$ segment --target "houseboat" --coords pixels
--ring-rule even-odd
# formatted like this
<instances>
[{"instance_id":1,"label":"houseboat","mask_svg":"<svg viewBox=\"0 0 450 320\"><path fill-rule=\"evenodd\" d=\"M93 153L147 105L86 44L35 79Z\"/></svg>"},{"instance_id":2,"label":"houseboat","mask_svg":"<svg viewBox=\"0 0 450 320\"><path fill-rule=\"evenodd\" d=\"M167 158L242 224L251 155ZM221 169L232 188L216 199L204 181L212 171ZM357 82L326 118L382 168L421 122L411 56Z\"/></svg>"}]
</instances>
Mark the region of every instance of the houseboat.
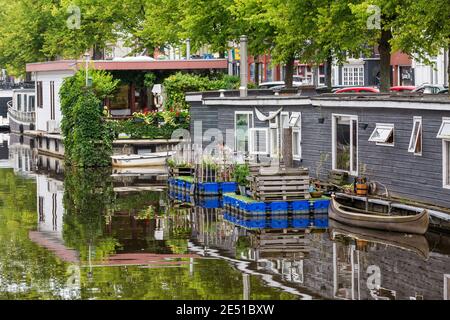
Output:
<instances>
[{"instance_id":1,"label":"houseboat","mask_svg":"<svg viewBox=\"0 0 450 320\"><path fill-rule=\"evenodd\" d=\"M39 152L61 158L64 154L64 147L62 142L61 127L62 114L59 93L64 80L74 74L85 66L85 61L79 60L61 60L27 64L26 69L36 84L35 88L36 104L35 129L25 133L37 138ZM179 71L184 72L226 72L228 60L224 59L198 60L168 60L164 61L141 59L117 59L115 60L98 60L90 61L90 68L111 72L118 79L129 77L131 73L137 78L142 77L145 72L153 72L163 77ZM146 89L138 88L136 83L124 81L119 87L115 96L104 101L112 116L117 119L126 119L134 113L146 110L152 106ZM115 154L141 154L165 151L176 143L165 140L156 141L148 139L117 139L113 144Z\"/></svg>"},{"instance_id":2,"label":"houseboat","mask_svg":"<svg viewBox=\"0 0 450 320\"><path fill-rule=\"evenodd\" d=\"M191 121L191 139L206 146L223 143L235 151L259 160L263 158L280 159L286 150L284 141L288 141L294 166L310 168L311 176L324 181L330 180L334 173L340 174L348 185L358 178L365 178L378 190L377 195L403 203L408 202L429 209L430 216L450 221L450 100L447 95L429 96L391 94L363 95L359 94L342 96L328 94L309 97L296 94L287 95L249 90L248 96L240 98L237 92L209 92L188 94L185 99L190 103Z\"/></svg>"},{"instance_id":3,"label":"houseboat","mask_svg":"<svg viewBox=\"0 0 450 320\"><path fill-rule=\"evenodd\" d=\"M13 94L12 99L8 104L8 115L9 121L10 131L15 133L22 134L27 130L34 130L35 126L35 92L34 88L26 89L17 89L13 90Z\"/></svg>"},{"instance_id":4,"label":"houseboat","mask_svg":"<svg viewBox=\"0 0 450 320\"><path fill-rule=\"evenodd\" d=\"M8 89L0 89L0 130L5 131L9 130L8 111L8 107L11 103L13 96L13 91Z\"/></svg>"}]
</instances>

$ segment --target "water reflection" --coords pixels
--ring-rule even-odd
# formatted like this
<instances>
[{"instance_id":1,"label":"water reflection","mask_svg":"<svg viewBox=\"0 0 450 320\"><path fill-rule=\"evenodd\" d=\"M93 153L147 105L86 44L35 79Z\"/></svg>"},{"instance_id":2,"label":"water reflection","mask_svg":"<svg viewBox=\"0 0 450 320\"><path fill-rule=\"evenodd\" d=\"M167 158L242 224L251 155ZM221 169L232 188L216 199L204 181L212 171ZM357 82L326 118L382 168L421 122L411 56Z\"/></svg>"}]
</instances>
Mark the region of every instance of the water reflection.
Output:
<instances>
[{"instance_id":1,"label":"water reflection","mask_svg":"<svg viewBox=\"0 0 450 320\"><path fill-rule=\"evenodd\" d=\"M0 169L0 298L87 299L419 299L442 299L448 292L450 264L450 242L446 236L430 234L425 237L390 234L352 228L328 221L327 215L304 215L248 218L235 212L222 211L219 199L189 199L190 205L184 197L167 193L164 176L147 172L113 172L109 169L95 170L64 170L60 160L35 154L30 146L18 144L9 149L9 169Z\"/></svg>"}]
</instances>

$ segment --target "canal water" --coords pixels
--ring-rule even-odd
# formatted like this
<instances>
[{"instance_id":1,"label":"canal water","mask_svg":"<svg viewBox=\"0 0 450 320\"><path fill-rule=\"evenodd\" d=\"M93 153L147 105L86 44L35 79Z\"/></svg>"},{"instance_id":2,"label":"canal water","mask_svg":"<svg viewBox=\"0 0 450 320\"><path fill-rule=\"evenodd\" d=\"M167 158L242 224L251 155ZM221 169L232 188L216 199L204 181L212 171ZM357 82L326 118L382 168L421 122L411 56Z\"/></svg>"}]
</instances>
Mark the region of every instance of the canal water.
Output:
<instances>
[{"instance_id":1,"label":"canal water","mask_svg":"<svg viewBox=\"0 0 450 320\"><path fill-rule=\"evenodd\" d=\"M250 219L216 208L220 203L218 199L208 199L188 204L180 201L179 195L168 193L164 176L132 173L113 173L111 169L93 170L64 170L59 160L37 155L27 142L12 136L2 135L0 144L0 299L275 299L292 300L315 299L450 299L450 237L430 232L424 237L381 233L347 227L329 221L326 214Z\"/></svg>"}]
</instances>

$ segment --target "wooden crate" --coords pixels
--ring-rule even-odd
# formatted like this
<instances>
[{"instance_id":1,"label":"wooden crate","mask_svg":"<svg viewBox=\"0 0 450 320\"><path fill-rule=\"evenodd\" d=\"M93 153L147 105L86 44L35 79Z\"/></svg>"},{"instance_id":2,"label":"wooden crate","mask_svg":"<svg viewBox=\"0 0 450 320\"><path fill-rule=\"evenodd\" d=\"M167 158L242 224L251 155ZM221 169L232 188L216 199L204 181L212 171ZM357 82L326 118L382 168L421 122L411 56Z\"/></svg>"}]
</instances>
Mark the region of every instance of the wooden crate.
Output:
<instances>
[{"instance_id":1,"label":"wooden crate","mask_svg":"<svg viewBox=\"0 0 450 320\"><path fill-rule=\"evenodd\" d=\"M294 170L290 169L290 170L281 171L275 174L260 172L256 175L250 176L250 188L254 199L260 201L274 201L281 200L285 201L290 200L309 198L309 183L310 185L309 173L307 169L300 169Z\"/></svg>"},{"instance_id":2,"label":"wooden crate","mask_svg":"<svg viewBox=\"0 0 450 320\"><path fill-rule=\"evenodd\" d=\"M182 167L184 168L171 168L170 173L171 177L188 176L194 176L195 169L193 168L185 167L187 168Z\"/></svg>"}]
</instances>

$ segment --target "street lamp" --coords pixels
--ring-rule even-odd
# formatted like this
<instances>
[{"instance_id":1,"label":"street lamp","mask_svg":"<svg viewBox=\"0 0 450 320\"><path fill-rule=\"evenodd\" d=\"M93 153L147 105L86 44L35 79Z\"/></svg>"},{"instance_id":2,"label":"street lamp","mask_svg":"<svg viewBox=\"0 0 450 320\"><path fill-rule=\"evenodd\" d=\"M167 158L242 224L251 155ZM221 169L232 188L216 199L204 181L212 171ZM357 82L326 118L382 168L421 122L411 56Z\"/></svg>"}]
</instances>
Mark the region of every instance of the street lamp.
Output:
<instances>
[{"instance_id":1,"label":"street lamp","mask_svg":"<svg viewBox=\"0 0 450 320\"><path fill-rule=\"evenodd\" d=\"M85 66L86 82L86 87L90 86L89 85L89 61L90 55L87 51L84 55L85 61Z\"/></svg>"}]
</instances>

